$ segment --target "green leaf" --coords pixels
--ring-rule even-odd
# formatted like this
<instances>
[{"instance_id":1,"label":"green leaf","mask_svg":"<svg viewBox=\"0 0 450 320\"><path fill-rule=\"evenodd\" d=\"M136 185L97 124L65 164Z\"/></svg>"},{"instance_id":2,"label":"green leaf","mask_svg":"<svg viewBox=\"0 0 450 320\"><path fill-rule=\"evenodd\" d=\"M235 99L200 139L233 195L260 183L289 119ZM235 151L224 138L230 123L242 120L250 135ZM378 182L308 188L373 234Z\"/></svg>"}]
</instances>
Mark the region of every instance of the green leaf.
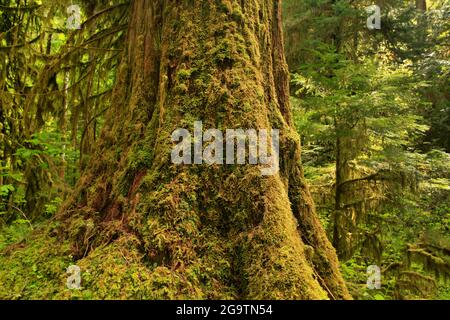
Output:
<instances>
[{"instance_id":1,"label":"green leaf","mask_svg":"<svg viewBox=\"0 0 450 320\"><path fill-rule=\"evenodd\" d=\"M7 196L10 192L14 192L15 190L14 186L9 184L8 185L4 185L0 186L0 196Z\"/></svg>"},{"instance_id":2,"label":"green leaf","mask_svg":"<svg viewBox=\"0 0 450 320\"><path fill-rule=\"evenodd\" d=\"M385 297L384 296L380 294L376 294L374 297L375 300L385 300Z\"/></svg>"}]
</instances>

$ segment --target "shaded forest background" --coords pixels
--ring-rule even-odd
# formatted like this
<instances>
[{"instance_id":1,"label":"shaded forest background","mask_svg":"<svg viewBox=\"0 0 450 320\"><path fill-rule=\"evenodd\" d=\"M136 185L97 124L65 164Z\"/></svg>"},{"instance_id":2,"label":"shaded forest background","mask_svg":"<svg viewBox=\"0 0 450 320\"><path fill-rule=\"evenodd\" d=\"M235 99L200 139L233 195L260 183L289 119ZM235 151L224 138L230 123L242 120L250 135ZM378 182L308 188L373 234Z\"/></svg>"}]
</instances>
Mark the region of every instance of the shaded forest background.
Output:
<instances>
[{"instance_id":1,"label":"shaded forest background","mask_svg":"<svg viewBox=\"0 0 450 320\"><path fill-rule=\"evenodd\" d=\"M450 7L447 1L422 1L382 0L374 2L381 7L381 30L369 30L366 25L368 14L365 10L374 1L304 0L284 0L285 50L291 74L291 99L296 127L302 139L303 165L320 217L340 259L342 271L351 294L357 299L449 299L450 247L449 231L450 215L450 108L449 101ZM70 194L94 152L106 112L113 103L111 95L126 34L128 2L119 1L81 1L81 29L67 30L68 1L0 1L0 251L10 251L27 239L31 231L52 220L66 196ZM368 265L378 265L382 271L382 287L378 290L366 289ZM0 257L0 269L8 258L3 253ZM0 297L9 295L0 288ZM24 284L39 289L39 284Z\"/></svg>"}]
</instances>

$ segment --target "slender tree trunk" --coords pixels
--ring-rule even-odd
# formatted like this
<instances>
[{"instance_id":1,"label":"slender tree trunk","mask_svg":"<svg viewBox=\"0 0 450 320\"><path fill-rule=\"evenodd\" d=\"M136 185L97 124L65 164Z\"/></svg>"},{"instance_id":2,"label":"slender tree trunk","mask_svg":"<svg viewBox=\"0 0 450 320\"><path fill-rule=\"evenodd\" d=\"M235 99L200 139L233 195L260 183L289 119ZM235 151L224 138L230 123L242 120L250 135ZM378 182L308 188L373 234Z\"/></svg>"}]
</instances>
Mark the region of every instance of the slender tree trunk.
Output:
<instances>
[{"instance_id":1,"label":"slender tree trunk","mask_svg":"<svg viewBox=\"0 0 450 320\"><path fill-rule=\"evenodd\" d=\"M281 1L266 0L152 1L132 1L127 44L114 93L114 106L110 109L94 155L73 196L58 216L66 221L67 235L74 240L73 250L80 264L105 264L94 286L111 276L106 270L107 258L97 261L96 249L104 245L121 248L121 252L137 252L126 257L129 264L134 263L130 256L138 256L152 280L152 290L166 290L162 297L239 298L343 299L349 296L339 271L336 255L317 217L302 171L299 139L293 126L289 102L288 73L284 55L281 19ZM193 132L193 121L203 121L204 128L230 129L243 128L263 129L274 128L280 130L280 172L273 176L262 176L258 165L173 165L169 156L172 148L171 133L179 127Z\"/></svg>"},{"instance_id":2,"label":"slender tree trunk","mask_svg":"<svg viewBox=\"0 0 450 320\"><path fill-rule=\"evenodd\" d=\"M340 137L336 137L336 160L335 167L336 165L335 174L336 177L335 182L335 208L333 218L333 246L339 254L341 248L340 247L340 237L341 239L340 230L340 224L342 212L341 211L341 185L343 181L342 167L341 150L341 141Z\"/></svg>"},{"instance_id":3,"label":"slender tree trunk","mask_svg":"<svg viewBox=\"0 0 450 320\"><path fill-rule=\"evenodd\" d=\"M416 0L416 8L420 10L425 11L427 10L427 5L426 0Z\"/></svg>"},{"instance_id":4,"label":"slender tree trunk","mask_svg":"<svg viewBox=\"0 0 450 320\"><path fill-rule=\"evenodd\" d=\"M356 229L358 218L358 214L363 215L361 209L354 208L351 204L356 199L362 196L357 192L361 191L359 185L349 185L349 181L358 177L358 173L350 165L351 159L355 158L355 151L360 147L355 139L347 134L352 128L341 124L335 119L335 130L336 134L335 151L335 205L333 217L333 246L336 250L338 257L344 261L350 258L356 247L355 248L357 234ZM358 139L365 139L360 137Z\"/></svg>"}]
</instances>

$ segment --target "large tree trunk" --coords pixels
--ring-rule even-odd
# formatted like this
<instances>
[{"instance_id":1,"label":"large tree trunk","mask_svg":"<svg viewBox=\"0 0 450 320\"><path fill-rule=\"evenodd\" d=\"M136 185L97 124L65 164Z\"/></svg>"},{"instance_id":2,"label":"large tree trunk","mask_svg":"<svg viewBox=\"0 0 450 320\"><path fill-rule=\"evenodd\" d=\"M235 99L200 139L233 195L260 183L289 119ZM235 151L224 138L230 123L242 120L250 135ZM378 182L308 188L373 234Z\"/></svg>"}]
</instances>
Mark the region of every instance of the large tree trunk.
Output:
<instances>
[{"instance_id":1,"label":"large tree trunk","mask_svg":"<svg viewBox=\"0 0 450 320\"><path fill-rule=\"evenodd\" d=\"M119 71L113 106L109 111L97 149L73 196L58 217L66 222L66 234L73 240L75 256L81 266L102 265L92 282L93 291L115 279L108 270L109 258L96 253L120 253L130 267L141 263L139 277L147 278L156 297L173 298L292 298L297 299L350 298L339 271L337 258L318 219L302 172L299 139L293 127L288 88L288 73L284 55L281 20L281 1L266 0L132 1L126 50ZM204 128L230 129L237 128L280 129L280 172L272 176L262 176L258 165L175 165L171 163L171 133L178 128L185 128L193 132L193 121L203 121Z\"/></svg>"}]
</instances>

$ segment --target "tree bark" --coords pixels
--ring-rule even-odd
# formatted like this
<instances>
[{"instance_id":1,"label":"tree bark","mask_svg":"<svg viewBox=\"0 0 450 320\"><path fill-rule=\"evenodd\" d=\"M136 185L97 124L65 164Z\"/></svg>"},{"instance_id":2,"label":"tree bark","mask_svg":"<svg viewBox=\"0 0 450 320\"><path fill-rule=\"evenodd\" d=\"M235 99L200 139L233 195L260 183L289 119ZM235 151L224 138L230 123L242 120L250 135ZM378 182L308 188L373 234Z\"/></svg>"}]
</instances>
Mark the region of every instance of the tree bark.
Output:
<instances>
[{"instance_id":1,"label":"tree bark","mask_svg":"<svg viewBox=\"0 0 450 320\"><path fill-rule=\"evenodd\" d=\"M318 219L302 172L299 137L294 129L289 101L288 74L283 47L280 0L132 1L126 48L114 92L114 104L108 113L105 125L88 169L83 174L72 197L60 212L59 219L66 222L65 233L73 242L74 255L83 264L106 263L106 259L99 260L94 250L101 247L119 247L122 252L136 252L125 256L128 263L135 255L153 281L153 290L167 289L161 296L167 298L315 299L337 299L350 298L340 273L336 255ZM273 176L261 176L259 165L173 165L169 156L172 148L171 133L179 127L193 132L193 121L203 121L204 128L231 129L280 129L280 172ZM97 280L108 277L107 266L104 273L97 274Z\"/></svg>"},{"instance_id":2,"label":"tree bark","mask_svg":"<svg viewBox=\"0 0 450 320\"><path fill-rule=\"evenodd\" d=\"M426 0L416 0L416 7L418 10L425 11L427 10L427 7Z\"/></svg>"}]
</instances>

